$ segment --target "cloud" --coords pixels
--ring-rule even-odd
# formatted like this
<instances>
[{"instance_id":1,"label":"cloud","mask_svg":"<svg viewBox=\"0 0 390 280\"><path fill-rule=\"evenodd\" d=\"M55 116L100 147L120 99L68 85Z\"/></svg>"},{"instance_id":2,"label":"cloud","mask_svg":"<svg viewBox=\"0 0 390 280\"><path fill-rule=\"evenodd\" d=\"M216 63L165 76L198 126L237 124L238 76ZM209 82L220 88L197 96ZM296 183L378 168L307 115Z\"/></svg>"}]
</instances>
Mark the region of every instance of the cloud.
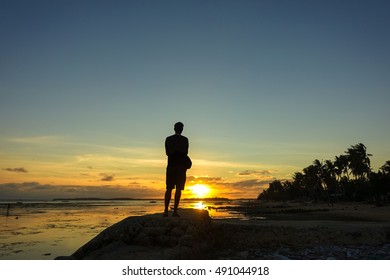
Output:
<instances>
[{"instance_id":1,"label":"cloud","mask_svg":"<svg viewBox=\"0 0 390 280\"><path fill-rule=\"evenodd\" d=\"M205 183L214 184L222 182L224 180L220 177L209 177L203 176L205 177L199 176L201 177L193 176L188 176L187 179L188 182L196 184L199 183Z\"/></svg>"},{"instance_id":2,"label":"cloud","mask_svg":"<svg viewBox=\"0 0 390 280\"><path fill-rule=\"evenodd\" d=\"M140 186L140 183L139 183L135 181L131 182L127 185L130 186Z\"/></svg>"},{"instance_id":3,"label":"cloud","mask_svg":"<svg viewBox=\"0 0 390 280\"><path fill-rule=\"evenodd\" d=\"M10 141L15 143L32 144L40 144L38 145L45 144L55 144L62 143L63 139L63 137L57 136L47 135L49 136L41 136L25 137L15 138L9 139Z\"/></svg>"},{"instance_id":4,"label":"cloud","mask_svg":"<svg viewBox=\"0 0 390 280\"><path fill-rule=\"evenodd\" d=\"M249 179L247 180L241 180L237 181L231 180L225 180L213 185L212 187L217 194L222 197L237 198L256 198L260 192L268 187L269 183L274 180L262 179Z\"/></svg>"},{"instance_id":5,"label":"cloud","mask_svg":"<svg viewBox=\"0 0 390 280\"><path fill-rule=\"evenodd\" d=\"M0 184L0 197L3 199L12 199L16 200L21 199L42 199L65 198L89 198L93 197L100 198L156 198L163 197L164 189L156 189L139 184L134 184L134 182L128 186L122 186L118 185L114 186L92 186L70 185L61 185L41 184L37 182L25 182L23 183L10 183Z\"/></svg>"},{"instance_id":6,"label":"cloud","mask_svg":"<svg viewBox=\"0 0 390 280\"><path fill-rule=\"evenodd\" d=\"M22 173L26 173L28 172L25 168L21 167L19 168L5 168L4 170L9 172Z\"/></svg>"},{"instance_id":7,"label":"cloud","mask_svg":"<svg viewBox=\"0 0 390 280\"><path fill-rule=\"evenodd\" d=\"M271 182L275 180L275 178L262 178L234 181L236 180L230 180L224 179L220 177L204 177L188 176L187 179L188 184L192 185L193 184L209 184L220 189L227 188L231 189L235 188L240 189L250 189L261 188L268 185Z\"/></svg>"},{"instance_id":8,"label":"cloud","mask_svg":"<svg viewBox=\"0 0 390 280\"><path fill-rule=\"evenodd\" d=\"M115 177L114 179L114 175L108 175L104 173L103 173L100 175L104 177L100 180L102 181L106 181L109 182L114 181Z\"/></svg>"},{"instance_id":9,"label":"cloud","mask_svg":"<svg viewBox=\"0 0 390 280\"><path fill-rule=\"evenodd\" d=\"M227 183L228 185L233 187L248 188L258 187L267 185L274 180L265 180L251 179L249 180L245 180L229 183Z\"/></svg>"},{"instance_id":10,"label":"cloud","mask_svg":"<svg viewBox=\"0 0 390 280\"><path fill-rule=\"evenodd\" d=\"M231 186L236 187L246 187L244 188L248 187L259 186L259 180L255 179L250 179L252 180L245 180L232 183L230 183Z\"/></svg>"},{"instance_id":11,"label":"cloud","mask_svg":"<svg viewBox=\"0 0 390 280\"><path fill-rule=\"evenodd\" d=\"M237 174L241 176L256 175L264 176L272 174L270 170L247 170L243 171Z\"/></svg>"},{"instance_id":12,"label":"cloud","mask_svg":"<svg viewBox=\"0 0 390 280\"><path fill-rule=\"evenodd\" d=\"M260 192L264 189L268 187L269 183L276 179L270 176L263 176L259 178L253 178L245 180L238 180L243 177L230 178L199 176L201 177L193 176L187 176L187 185L189 186L197 184L207 184L212 188L212 193L218 196L224 197L237 198L256 198ZM255 171L256 174L263 173ZM268 172L262 172L266 174Z\"/></svg>"}]
</instances>

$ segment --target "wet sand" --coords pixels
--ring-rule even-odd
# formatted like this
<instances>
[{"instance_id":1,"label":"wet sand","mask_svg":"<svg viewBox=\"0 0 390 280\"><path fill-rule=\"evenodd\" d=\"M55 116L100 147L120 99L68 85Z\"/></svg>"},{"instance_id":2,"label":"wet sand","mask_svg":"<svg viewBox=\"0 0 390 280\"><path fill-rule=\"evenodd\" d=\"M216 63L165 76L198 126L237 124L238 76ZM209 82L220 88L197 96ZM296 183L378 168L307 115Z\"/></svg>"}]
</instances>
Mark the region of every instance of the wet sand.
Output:
<instances>
[{"instance_id":1,"label":"wet sand","mask_svg":"<svg viewBox=\"0 0 390 280\"><path fill-rule=\"evenodd\" d=\"M0 259L7 260L37 260L53 259L57 256L72 253L100 232L111 225L129 216L133 212L133 207L115 207L111 206L89 207L61 207L60 209L50 208L46 209L42 208L32 210L27 206L16 208L11 208L11 216L4 215L0 216L0 221L2 228L0 231Z\"/></svg>"},{"instance_id":2,"label":"wet sand","mask_svg":"<svg viewBox=\"0 0 390 280\"><path fill-rule=\"evenodd\" d=\"M332 221L336 222L339 221L341 226L343 221L350 222L390 222L390 205L387 205L380 207L368 203L346 202L337 202L333 204L309 202L265 202L254 200L253 201L243 202L240 206L234 207L235 211L241 212L244 215L249 219L263 219L269 221Z\"/></svg>"},{"instance_id":3,"label":"wet sand","mask_svg":"<svg viewBox=\"0 0 390 280\"><path fill-rule=\"evenodd\" d=\"M332 206L325 204L293 202L285 203L261 203L257 201L249 201L237 206L220 206L221 210L240 211L247 214L246 219L212 219L207 211L193 210L181 210L182 216L178 218L173 217L163 218L161 214L146 215L139 217L129 217L106 229L72 255L64 256L60 259L390 259L390 222L388 210L388 206L378 207L368 204L342 203Z\"/></svg>"},{"instance_id":4,"label":"wet sand","mask_svg":"<svg viewBox=\"0 0 390 280\"><path fill-rule=\"evenodd\" d=\"M163 200L151 201L111 201L61 202L34 202L12 203L8 212L6 203L0 204L0 260L52 260L58 256L71 254L106 228L130 216L141 216L147 214L162 212L163 206ZM210 214L213 218L236 217L242 215L237 212L231 213L225 210L218 211L211 209ZM204 209L209 205L214 205L213 202L189 201L182 203L183 207ZM231 205L231 201L227 203L218 203L218 205Z\"/></svg>"},{"instance_id":5,"label":"wet sand","mask_svg":"<svg viewBox=\"0 0 390 280\"><path fill-rule=\"evenodd\" d=\"M377 207L371 204L361 203L338 203L331 205L324 203L292 202L262 202L254 201L243 201L237 205L224 204L209 208L209 213L215 226L233 234L225 236L225 244L220 244L221 252L220 257L235 258L273 258L280 248L287 249L295 248L301 249L307 245L318 248L311 255L319 257L317 250L342 251L344 255L352 254L345 244L353 246L356 252L356 246L372 246L364 249L369 252L359 257L372 256L382 258L374 252L387 249L390 242L390 206ZM79 207L47 208L43 207L32 210L25 205L17 209L12 208L8 217L4 215L0 216L2 227L0 234L0 259L37 259L41 260L70 255L85 244L110 226L130 216L134 216L134 207L119 206ZM140 207L136 215L141 215L161 212L161 202L154 204L150 204L145 212L145 206ZM242 239L249 243L235 248L230 244L239 245ZM268 246L270 254L264 255ZM224 220L224 213L230 213ZM329 239L329 235L334 235L333 240ZM302 259L309 254L304 252ZM240 237L235 235L240 232Z\"/></svg>"},{"instance_id":6,"label":"wet sand","mask_svg":"<svg viewBox=\"0 0 390 280\"><path fill-rule=\"evenodd\" d=\"M228 259L386 259L390 259L390 205L379 207L366 203L359 203L339 202L332 205L325 203L301 202L268 202L253 201L241 204L236 210L246 214L247 221L237 221L233 220L225 221L221 226L225 232L234 229L234 236L225 235L225 243L236 244L235 248L227 248L221 252L220 257Z\"/></svg>"}]
</instances>

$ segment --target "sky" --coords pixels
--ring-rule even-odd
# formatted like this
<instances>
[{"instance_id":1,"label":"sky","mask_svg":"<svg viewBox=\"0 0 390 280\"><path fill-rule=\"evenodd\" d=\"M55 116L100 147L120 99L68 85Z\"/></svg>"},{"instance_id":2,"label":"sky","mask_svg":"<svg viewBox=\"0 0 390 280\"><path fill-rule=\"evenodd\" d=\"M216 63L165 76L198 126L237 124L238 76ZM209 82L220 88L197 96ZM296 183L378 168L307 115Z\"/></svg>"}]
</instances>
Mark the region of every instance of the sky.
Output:
<instances>
[{"instance_id":1,"label":"sky","mask_svg":"<svg viewBox=\"0 0 390 280\"><path fill-rule=\"evenodd\" d=\"M173 133L173 124L179 120L185 124L183 134L189 138L189 153L194 165L187 173L187 185L183 197L196 196L191 187L197 184L207 184L209 197L254 198L275 179L287 179L316 160L326 160L342 154L352 145L363 143L372 155L371 164L374 172L390 158L390 78L390 39L388 35L390 6L389 1L300 1L265 0L153 1L146 0L80 1L67 0L49 1L2 0L0 7L0 199L45 199L65 197L107 197L162 198L165 190L166 157L164 147L165 138Z\"/></svg>"}]
</instances>

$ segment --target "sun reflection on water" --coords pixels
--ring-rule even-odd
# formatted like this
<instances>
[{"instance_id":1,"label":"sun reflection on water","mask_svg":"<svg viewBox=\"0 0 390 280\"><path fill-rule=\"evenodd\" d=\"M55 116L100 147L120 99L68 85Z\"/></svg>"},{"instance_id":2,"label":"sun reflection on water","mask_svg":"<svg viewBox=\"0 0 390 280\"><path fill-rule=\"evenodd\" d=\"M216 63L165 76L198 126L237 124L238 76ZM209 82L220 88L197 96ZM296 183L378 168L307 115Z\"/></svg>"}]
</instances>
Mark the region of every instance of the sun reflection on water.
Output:
<instances>
[{"instance_id":1,"label":"sun reflection on water","mask_svg":"<svg viewBox=\"0 0 390 280\"><path fill-rule=\"evenodd\" d=\"M202 210L208 209L207 208L207 206L202 202L204 201L200 201L196 203L195 204L193 208L195 209Z\"/></svg>"}]
</instances>

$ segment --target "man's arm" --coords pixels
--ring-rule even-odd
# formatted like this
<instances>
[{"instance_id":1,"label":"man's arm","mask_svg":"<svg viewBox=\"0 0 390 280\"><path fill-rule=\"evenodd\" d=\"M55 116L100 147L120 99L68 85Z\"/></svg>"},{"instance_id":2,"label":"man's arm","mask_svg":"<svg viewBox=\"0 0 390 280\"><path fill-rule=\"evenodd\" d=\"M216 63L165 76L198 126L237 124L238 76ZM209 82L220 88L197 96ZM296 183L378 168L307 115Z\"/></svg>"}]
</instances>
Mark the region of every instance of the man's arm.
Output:
<instances>
[{"instance_id":1,"label":"man's arm","mask_svg":"<svg viewBox=\"0 0 390 280\"><path fill-rule=\"evenodd\" d=\"M188 138L185 138L186 142L185 140L186 143L185 148L185 155L188 155L189 145L189 143Z\"/></svg>"},{"instance_id":2,"label":"man's arm","mask_svg":"<svg viewBox=\"0 0 390 280\"><path fill-rule=\"evenodd\" d=\"M168 157L168 145L167 141L168 143L168 138L166 138L165 143L165 148L166 154Z\"/></svg>"}]
</instances>

